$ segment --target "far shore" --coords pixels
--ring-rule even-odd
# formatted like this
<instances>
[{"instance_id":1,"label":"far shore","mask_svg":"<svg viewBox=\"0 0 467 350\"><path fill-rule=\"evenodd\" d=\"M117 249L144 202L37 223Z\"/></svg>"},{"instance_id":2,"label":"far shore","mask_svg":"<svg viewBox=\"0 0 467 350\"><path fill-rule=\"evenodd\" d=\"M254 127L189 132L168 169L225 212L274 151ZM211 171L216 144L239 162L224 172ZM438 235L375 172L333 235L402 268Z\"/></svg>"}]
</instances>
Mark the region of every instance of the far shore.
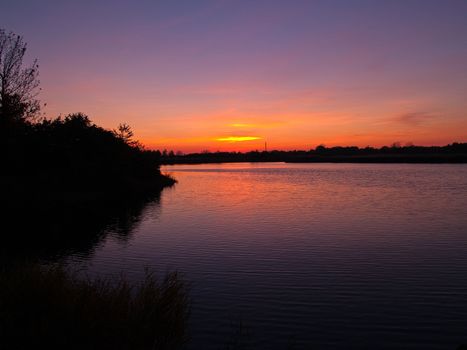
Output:
<instances>
[{"instance_id":1,"label":"far shore","mask_svg":"<svg viewBox=\"0 0 467 350\"><path fill-rule=\"evenodd\" d=\"M467 163L467 143L455 143L441 147L435 146L428 147L418 146L404 146L406 147L395 146L378 148L338 147L327 148L319 145L316 149L308 151L297 150L293 151L253 151L244 153L238 152L209 152L185 154L163 153L160 159L161 165L186 164L221 163L250 162L275 162L298 163L381 163L458 164Z\"/></svg>"}]
</instances>

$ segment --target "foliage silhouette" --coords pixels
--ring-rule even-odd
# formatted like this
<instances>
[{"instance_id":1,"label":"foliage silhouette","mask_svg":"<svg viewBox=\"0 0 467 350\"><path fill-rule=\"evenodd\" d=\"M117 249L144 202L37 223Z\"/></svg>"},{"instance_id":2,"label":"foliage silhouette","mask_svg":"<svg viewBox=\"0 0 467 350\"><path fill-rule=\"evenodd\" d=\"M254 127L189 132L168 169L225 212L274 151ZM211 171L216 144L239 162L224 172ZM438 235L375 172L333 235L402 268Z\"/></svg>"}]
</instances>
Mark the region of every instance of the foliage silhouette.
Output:
<instances>
[{"instance_id":1,"label":"foliage silhouette","mask_svg":"<svg viewBox=\"0 0 467 350\"><path fill-rule=\"evenodd\" d=\"M37 119L40 108L37 98L39 90L37 59L28 67L24 67L23 60L27 47L21 36L0 29L0 160L1 164L0 187L2 198L0 205L3 226L2 235L4 242L31 242L35 246L56 247L59 241L67 246L79 236L90 238L101 231L112 216L131 211L130 206L135 205L138 212L143 204L157 199L162 188L175 184L175 179L161 175L159 168L160 153L147 150L134 139L130 125L122 124L114 132L95 125L86 115L79 113L53 119ZM3 244L0 253L14 250Z\"/></svg>"},{"instance_id":2,"label":"foliage silhouette","mask_svg":"<svg viewBox=\"0 0 467 350\"><path fill-rule=\"evenodd\" d=\"M26 122L19 123L3 132L5 137L0 139L0 151L3 167L0 177L0 187L3 197L0 208L3 217L4 239L16 247L13 251L30 247L54 255L71 248L76 245L89 250L109 222L130 212L140 212L146 203L157 200L163 187L175 184L175 179L160 174L159 165L159 155L155 152L145 150L131 139L120 137L113 132L97 126L84 114L77 113L61 118L34 123ZM10 245L4 245L0 251L4 254L12 250ZM24 241L24 237L28 237L28 245Z\"/></svg>"},{"instance_id":3,"label":"foliage silhouette","mask_svg":"<svg viewBox=\"0 0 467 350\"><path fill-rule=\"evenodd\" d=\"M38 123L23 123L9 130L4 130L4 136L0 141L4 169L3 176L34 177L34 184L43 184L47 183L55 189L108 190L116 196L120 196L125 190L138 188L144 183L145 187L161 188L172 181L162 176L159 170L159 156L156 152L144 150L141 146L129 139L128 135L121 137L92 123L86 115L77 113L51 120L44 120Z\"/></svg>"},{"instance_id":4,"label":"foliage silhouette","mask_svg":"<svg viewBox=\"0 0 467 350\"><path fill-rule=\"evenodd\" d=\"M7 33L4 29L0 29L0 124L7 124L22 121L36 117L40 111L40 104L37 98L39 91L38 69L39 67L36 59L29 67L23 67L23 61L27 46L22 37L11 32Z\"/></svg>"}]
</instances>

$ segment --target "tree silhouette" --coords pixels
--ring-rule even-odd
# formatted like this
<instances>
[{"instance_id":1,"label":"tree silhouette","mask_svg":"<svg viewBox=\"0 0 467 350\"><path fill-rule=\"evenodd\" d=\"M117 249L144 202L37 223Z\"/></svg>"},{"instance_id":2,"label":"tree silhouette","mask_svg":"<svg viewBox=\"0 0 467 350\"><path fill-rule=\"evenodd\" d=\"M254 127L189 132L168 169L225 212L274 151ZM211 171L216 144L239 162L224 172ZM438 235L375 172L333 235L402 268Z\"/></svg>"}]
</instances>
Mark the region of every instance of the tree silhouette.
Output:
<instances>
[{"instance_id":1,"label":"tree silhouette","mask_svg":"<svg viewBox=\"0 0 467 350\"><path fill-rule=\"evenodd\" d=\"M124 123L119 124L119 125L117 130L113 130L114 135L119 139L123 141L127 144L131 146L139 146L139 143L133 139L134 134L131 128L128 124Z\"/></svg>"},{"instance_id":2,"label":"tree silhouette","mask_svg":"<svg viewBox=\"0 0 467 350\"><path fill-rule=\"evenodd\" d=\"M0 119L1 123L28 120L38 116L40 109L40 104L37 98L39 93L38 64L36 59L29 67L23 67L23 59L27 48L27 44L23 40L22 36L0 29Z\"/></svg>"}]
</instances>

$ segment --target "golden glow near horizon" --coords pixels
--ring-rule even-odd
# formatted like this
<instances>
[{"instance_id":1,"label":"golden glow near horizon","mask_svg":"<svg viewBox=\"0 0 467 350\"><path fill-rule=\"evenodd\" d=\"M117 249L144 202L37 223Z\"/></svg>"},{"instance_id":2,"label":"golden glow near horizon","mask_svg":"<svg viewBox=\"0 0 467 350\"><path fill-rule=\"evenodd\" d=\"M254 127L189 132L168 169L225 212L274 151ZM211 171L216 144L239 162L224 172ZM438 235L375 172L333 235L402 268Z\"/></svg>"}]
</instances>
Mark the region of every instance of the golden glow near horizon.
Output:
<instances>
[{"instance_id":1,"label":"golden glow near horizon","mask_svg":"<svg viewBox=\"0 0 467 350\"><path fill-rule=\"evenodd\" d=\"M239 123L232 123L234 124L229 124L229 126L239 128L254 127L254 125L253 124Z\"/></svg>"},{"instance_id":2,"label":"golden glow near horizon","mask_svg":"<svg viewBox=\"0 0 467 350\"><path fill-rule=\"evenodd\" d=\"M228 137L216 138L216 141L227 142L237 142L250 141L262 139L260 137L252 136L230 136Z\"/></svg>"}]
</instances>

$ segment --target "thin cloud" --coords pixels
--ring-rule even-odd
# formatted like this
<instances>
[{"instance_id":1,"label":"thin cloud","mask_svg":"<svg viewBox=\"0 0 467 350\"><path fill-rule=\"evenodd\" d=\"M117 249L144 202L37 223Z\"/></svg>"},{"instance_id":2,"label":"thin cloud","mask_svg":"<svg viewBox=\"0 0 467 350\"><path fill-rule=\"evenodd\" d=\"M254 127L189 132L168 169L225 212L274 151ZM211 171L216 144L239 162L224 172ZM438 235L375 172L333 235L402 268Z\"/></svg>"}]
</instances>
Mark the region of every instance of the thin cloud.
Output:
<instances>
[{"instance_id":1,"label":"thin cloud","mask_svg":"<svg viewBox=\"0 0 467 350\"><path fill-rule=\"evenodd\" d=\"M423 112L409 112L411 113L406 113L395 117L393 120L395 122L411 126L418 126L436 117L434 115Z\"/></svg>"}]
</instances>

